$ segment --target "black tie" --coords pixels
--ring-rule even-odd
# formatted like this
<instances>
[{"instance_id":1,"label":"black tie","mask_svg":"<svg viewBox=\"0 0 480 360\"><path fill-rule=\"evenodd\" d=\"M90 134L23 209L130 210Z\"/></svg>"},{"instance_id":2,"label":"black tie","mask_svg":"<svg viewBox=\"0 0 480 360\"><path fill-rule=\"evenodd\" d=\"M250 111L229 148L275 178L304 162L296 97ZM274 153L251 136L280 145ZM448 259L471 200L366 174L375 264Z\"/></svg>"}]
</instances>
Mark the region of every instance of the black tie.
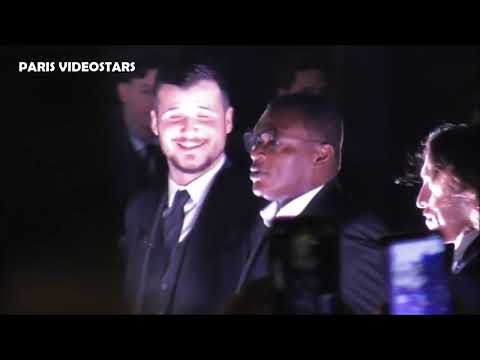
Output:
<instances>
[{"instance_id":1,"label":"black tie","mask_svg":"<svg viewBox=\"0 0 480 360\"><path fill-rule=\"evenodd\" d=\"M172 207L167 210L164 215L164 225L163 229L164 237L164 242L166 249L171 250L177 244L181 231L183 225L184 217L184 212L183 210L184 206L190 198L188 192L184 190L180 191L177 191L175 195Z\"/></svg>"}]
</instances>

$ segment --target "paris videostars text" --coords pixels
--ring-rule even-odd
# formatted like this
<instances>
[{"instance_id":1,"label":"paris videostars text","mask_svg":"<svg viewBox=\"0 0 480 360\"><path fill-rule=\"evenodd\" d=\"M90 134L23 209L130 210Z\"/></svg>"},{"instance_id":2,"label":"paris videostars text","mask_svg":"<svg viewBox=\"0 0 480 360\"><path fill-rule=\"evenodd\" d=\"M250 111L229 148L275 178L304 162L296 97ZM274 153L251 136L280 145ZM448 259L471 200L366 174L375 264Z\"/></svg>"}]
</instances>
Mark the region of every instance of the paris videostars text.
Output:
<instances>
[{"instance_id":1,"label":"paris videostars text","mask_svg":"<svg viewBox=\"0 0 480 360\"><path fill-rule=\"evenodd\" d=\"M117 73L126 72L131 72L135 71L135 62L62 62L26 62L20 61L18 64L18 71L23 72L44 73L57 71L64 72L113 72Z\"/></svg>"}]
</instances>

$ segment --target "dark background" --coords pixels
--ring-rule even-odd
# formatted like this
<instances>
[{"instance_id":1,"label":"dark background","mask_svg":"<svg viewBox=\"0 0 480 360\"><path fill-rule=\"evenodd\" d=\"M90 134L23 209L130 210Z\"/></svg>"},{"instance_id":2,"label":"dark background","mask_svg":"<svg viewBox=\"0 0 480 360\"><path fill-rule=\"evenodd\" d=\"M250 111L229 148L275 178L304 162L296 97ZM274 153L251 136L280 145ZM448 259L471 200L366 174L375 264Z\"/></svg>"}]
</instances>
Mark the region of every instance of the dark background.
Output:
<instances>
[{"instance_id":1,"label":"dark background","mask_svg":"<svg viewBox=\"0 0 480 360\"><path fill-rule=\"evenodd\" d=\"M0 48L6 71L1 96L5 104L3 118L4 157L2 211L5 221L2 252L2 310L9 313L113 313L123 311L119 297L122 260L117 250L118 234L113 222L113 210L109 197L110 175L105 150L106 127L105 120L115 101L113 78L109 73L18 73L18 61L106 61L122 47L91 46L5 46ZM229 81L232 100L236 110L236 132L240 133L257 121L273 91L273 71L281 59L301 51L311 51L328 64L334 81L334 92L345 117L345 168L364 175L368 182L393 184L393 180L405 171L407 154L415 152L421 139L436 125L445 121L463 122L472 119L480 88L480 46L327 46L167 46L164 51L194 51L214 59L221 65ZM398 188L392 197L376 193L391 207L408 207L413 217L417 216L414 201L416 189Z\"/></svg>"}]
</instances>

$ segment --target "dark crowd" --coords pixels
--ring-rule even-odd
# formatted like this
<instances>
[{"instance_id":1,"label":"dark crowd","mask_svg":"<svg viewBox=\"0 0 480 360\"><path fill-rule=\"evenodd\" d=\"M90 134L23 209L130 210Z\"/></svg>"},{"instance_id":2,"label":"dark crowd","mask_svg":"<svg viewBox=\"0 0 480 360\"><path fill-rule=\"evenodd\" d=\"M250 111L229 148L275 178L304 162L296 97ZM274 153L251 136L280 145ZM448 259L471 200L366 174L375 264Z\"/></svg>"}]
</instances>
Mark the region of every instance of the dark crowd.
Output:
<instances>
[{"instance_id":1,"label":"dark crowd","mask_svg":"<svg viewBox=\"0 0 480 360\"><path fill-rule=\"evenodd\" d=\"M1 50L6 70L6 165L3 203L4 225L0 313L5 314L195 314L431 315L480 313L480 170L476 148L480 142L480 46L372 46L352 45L272 46L154 45L150 46L4 46ZM20 62L86 62L126 62L133 71L83 72L39 71L19 71Z\"/></svg>"}]
</instances>

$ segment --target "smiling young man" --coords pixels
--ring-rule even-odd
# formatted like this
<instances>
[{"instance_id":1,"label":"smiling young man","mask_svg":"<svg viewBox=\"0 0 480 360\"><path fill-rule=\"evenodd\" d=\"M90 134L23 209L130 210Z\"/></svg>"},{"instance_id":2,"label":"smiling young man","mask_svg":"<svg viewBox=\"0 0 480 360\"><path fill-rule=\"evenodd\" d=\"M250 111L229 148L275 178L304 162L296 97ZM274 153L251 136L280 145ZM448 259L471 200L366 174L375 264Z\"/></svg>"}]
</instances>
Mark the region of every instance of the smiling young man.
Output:
<instances>
[{"instance_id":1,"label":"smiling young man","mask_svg":"<svg viewBox=\"0 0 480 360\"><path fill-rule=\"evenodd\" d=\"M227 137L233 127L233 111L222 78L210 67L203 65L178 64L172 67L159 70L154 109L151 113L151 128L157 137L168 164L169 174L166 188L142 193L130 204L126 217L129 257L127 273L127 284L129 296L135 312L154 314L200 314L220 312L224 303L232 296L248 251L245 234L253 217L256 202L249 190L247 174L239 173L226 157L224 150Z\"/></svg>"}]
</instances>

